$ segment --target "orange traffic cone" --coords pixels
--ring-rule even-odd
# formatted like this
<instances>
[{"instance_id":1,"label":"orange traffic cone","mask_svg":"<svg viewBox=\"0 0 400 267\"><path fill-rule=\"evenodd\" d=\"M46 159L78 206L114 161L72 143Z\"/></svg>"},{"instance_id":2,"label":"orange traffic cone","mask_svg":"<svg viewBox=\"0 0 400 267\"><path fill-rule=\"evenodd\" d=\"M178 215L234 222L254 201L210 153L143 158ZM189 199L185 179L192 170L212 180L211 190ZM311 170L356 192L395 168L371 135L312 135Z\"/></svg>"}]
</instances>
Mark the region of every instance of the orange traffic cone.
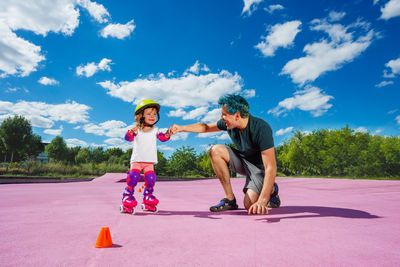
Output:
<instances>
[{"instance_id":1,"label":"orange traffic cone","mask_svg":"<svg viewBox=\"0 0 400 267\"><path fill-rule=\"evenodd\" d=\"M102 227L102 228L97 239L95 246L97 248L103 248L110 247L113 245L111 236L110 232L109 227Z\"/></svg>"}]
</instances>

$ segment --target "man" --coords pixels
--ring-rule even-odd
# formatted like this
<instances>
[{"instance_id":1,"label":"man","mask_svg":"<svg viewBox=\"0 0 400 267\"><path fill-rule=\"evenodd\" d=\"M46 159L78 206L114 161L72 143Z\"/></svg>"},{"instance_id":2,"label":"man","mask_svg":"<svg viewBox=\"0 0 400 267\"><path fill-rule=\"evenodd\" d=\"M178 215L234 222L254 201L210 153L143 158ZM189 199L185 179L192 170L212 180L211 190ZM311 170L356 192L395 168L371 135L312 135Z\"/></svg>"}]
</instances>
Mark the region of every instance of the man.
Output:
<instances>
[{"instance_id":1,"label":"man","mask_svg":"<svg viewBox=\"0 0 400 267\"><path fill-rule=\"evenodd\" d=\"M231 94L220 97L218 103L222 108L220 121L212 123L199 123L182 126L173 124L169 131L173 134L181 132L189 132L200 133L220 131L227 131L237 149L222 145L215 145L211 147L210 152L211 161L215 174L219 179L224 190L225 196L220 203L209 208L214 212L237 209L236 199L231 186L229 169L234 172L246 175L246 182L243 191L245 193L244 202L244 206L248 210L248 214L268 214L268 207L276 208L280 206L280 201L278 193L278 187L275 182L276 172L276 164L275 151L271 129L267 122L250 114L248 102L241 95Z\"/></svg>"}]
</instances>

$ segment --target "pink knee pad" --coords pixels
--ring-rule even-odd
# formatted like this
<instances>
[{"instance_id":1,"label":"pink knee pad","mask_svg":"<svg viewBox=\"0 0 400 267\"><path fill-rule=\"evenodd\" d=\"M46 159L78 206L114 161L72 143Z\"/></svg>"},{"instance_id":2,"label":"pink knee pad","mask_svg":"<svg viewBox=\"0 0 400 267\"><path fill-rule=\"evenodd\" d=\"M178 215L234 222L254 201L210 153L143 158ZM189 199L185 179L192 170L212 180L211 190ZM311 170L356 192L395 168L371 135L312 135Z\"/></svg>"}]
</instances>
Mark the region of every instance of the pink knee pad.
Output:
<instances>
[{"instance_id":1,"label":"pink knee pad","mask_svg":"<svg viewBox=\"0 0 400 267\"><path fill-rule=\"evenodd\" d=\"M130 187L135 187L140 179L140 170L132 169L131 171L127 173L127 185L132 186Z\"/></svg>"},{"instance_id":2,"label":"pink knee pad","mask_svg":"<svg viewBox=\"0 0 400 267\"><path fill-rule=\"evenodd\" d=\"M150 171L146 173L145 174L145 179L146 187L150 187L150 188L154 187L156 180L156 173L155 175L154 171Z\"/></svg>"}]
</instances>

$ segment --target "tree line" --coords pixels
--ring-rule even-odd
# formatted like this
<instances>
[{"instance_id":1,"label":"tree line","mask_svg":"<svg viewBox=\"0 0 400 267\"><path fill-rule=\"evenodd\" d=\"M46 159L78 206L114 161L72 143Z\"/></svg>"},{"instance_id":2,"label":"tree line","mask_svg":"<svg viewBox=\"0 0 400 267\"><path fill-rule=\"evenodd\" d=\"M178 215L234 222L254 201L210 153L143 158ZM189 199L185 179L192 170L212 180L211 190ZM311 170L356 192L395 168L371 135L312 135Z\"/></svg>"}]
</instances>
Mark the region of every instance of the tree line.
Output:
<instances>
[{"instance_id":1,"label":"tree line","mask_svg":"<svg viewBox=\"0 0 400 267\"><path fill-rule=\"evenodd\" d=\"M292 138L277 148L277 155L278 169L286 175L298 175L307 176L311 175L320 176L338 176L361 177L400 177L400 137L385 137L366 133L356 132L347 126L339 130L326 130L328 129L315 130L309 134L304 133L300 131L296 131Z\"/></svg>"},{"instance_id":2,"label":"tree line","mask_svg":"<svg viewBox=\"0 0 400 267\"><path fill-rule=\"evenodd\" d=\"M276 147L277 163L279 175L296 176L336 176L359 177L400 177L400 137L386 137L357 132L347 126L339 130L330 130L326 129L316 130L311 133L306 133L299 131L294 132L292 137ZM132 149L125 151L119 148L106 149L99 147L94 148L68 147L61 136L56 137L44 148L40 136L33 134L31 125L25 118L18 116L4 120L0 127L0 155L4 162L25 161L36 156L44 150L52 162L70 166L79 166L91 164L92 168L96 168L96 164L102 164L108 166L113 166L112 170L128 170ZM158 162L155 166L156 173L161 176L170 176L183 177L187 176L210 177L215 175L207 151L197 154L194 148L189 146L182 146L174 151L168 159L164 154L158 150Z\"/></svg>"},{"instance_id":3,"label":"tree line","mask_svg":"<svg viewBox=\"0 0 400 267\"><path fill-rule=\"evenodd\" d=\"M127 171L129 167L132 150L131 148L124 152L121 148L112 148L105 150L101 147L94 148L68 147L67 146L62 137L58 136L53 139L51 143L46 146L45 151L50 158L58 162L61 162L72 165L92 163L93 164L98 164L102 163L122 165ZM204 152L198 155L196 154L195 149L189 146L183 146L180 148L176 149L168 159L165 157L164 153L157 151L158 157L158 164L155 165L155 170L158 176L172 176L179 177L190 176L209 177L214 175L208 153Z\"/></svg>"}]
</instances>

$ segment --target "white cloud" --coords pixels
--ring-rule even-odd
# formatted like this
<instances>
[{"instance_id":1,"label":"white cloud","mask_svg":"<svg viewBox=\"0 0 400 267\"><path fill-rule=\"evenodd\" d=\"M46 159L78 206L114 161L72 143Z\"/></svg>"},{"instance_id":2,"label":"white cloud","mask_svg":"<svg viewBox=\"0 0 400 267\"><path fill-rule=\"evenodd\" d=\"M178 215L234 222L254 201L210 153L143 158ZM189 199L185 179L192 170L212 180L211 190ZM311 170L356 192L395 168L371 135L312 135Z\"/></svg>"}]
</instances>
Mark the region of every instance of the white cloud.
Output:
<instances>
[{"instance_id":1,"label":"white cloud","mask_svg":"<svg viewBox=\"0 0 400 267\"><path fill-rule=\"evenodd\" d=\"M132 20L125 24L110 24L105 27L101 32L101 36L105 38L110 37L118 38L119 39L123 39L127 37L134 31L135 27L134 20Z\"/></svg>"},{"instance_id":2,"label":"white cloud","mask_svg":"<svg viewBox=\"0 0 400 267\"><path fill-rule=\"evenodd\" d=\"M269 5L269 7L268 8L264 8L264 10L271 14L275 11L278 10L282 10L285 8L282 5L278 4L274 5Z\"/></svg>"},{"instance_id":3,"label":"white cloud","mask_svg":"<svg viewBox=\"0 0 400 267\"><path fill-rule=\"evenodd\" d=\"M48 129L44 130L44 133L47 134L56 136L61 135L61 134L63 130L63 126L59 126L61 127L58 129Z\"/></svg>"},{"instance_id":4,"label":"white cloud","mask_svg":"<svg viewBox=\"0 0 400 267\"><path fill-rule=\"evenodd\" d=\"M151 75L146 78L139 78L131 82L125 81L116 84L111 81L104 81L97 84L108 90L107 94L121 99L127 102L132 102L136 104L143 99L152 99L158 102L162 106L172 107L176 109L175 113L171 112L168 116L176 116L177 112L184 114L183 108L194 107L194 108L205 107L216 104L220 96L230 93L242 93L242 79L237 73L233 74L223 69L220 73L212 73L196 75L191 73L187 73L180 77L165 77L165 74ZM249 95L254 94L253 89L245 92Z\"/></svg>"},{"instance_id":5,"label":"white cloud","mask_svg":"<svg viewBox=\"0 0 400 267\"><path fill-rule=\"evenodd\" d=\"M0 1L0 77L4 78L9 75L15 75L23 77L37 70L39 63L45 60L45 56L41 52L41 47L34 44L16 35L16 31L21 30L30 31L37 35L41 35L45 38L49 32L71 36L79 25L79 6L87 9L92 17L101 22L106 22L109 14L103 5L87 0L52 0L30 1L28 5L26 1L14 0Z\"/></svg>"},{"instance_id":6,"label":"white cloud","mask_svg":"<svg viewBox=\"0 0 400 267\"><path fill-rule=\"evenodd\" d=\"M87 142L74 138L70 139L66 139L65 141L68 147L72 147L79 146L84 147L88 146Z\"/></svg>"},{"instance_id":7,"label":"white cloud","mask_svg":"<svg viewBox=\"0 0 400 267\"><path fill-rule=\"evenodd\" d=\"M183 116L183 119L186 120L197 119L201 117L206 113L207 113L208 109L207 107L200 107L193 110L192 110Z\"/></svg>"},{"instance_id":8,"label":"white cloud","mask_svg":"<svg viewBox=\"0 0 400 267\"><path fill-rule=\"evenodd\" d=\"M188 113L182 109L177 109L179 110L174 110L170 111L167 115L169 117L182 117L186 115Z\"/></svg>"},{"instance_id":9,"label":"white cloud","mask_svg":"<svg viewBox=\"0 0 400 267\"><path fill-rule=\"evenodd\" d=\"M345 12L341 12L331 11L329 14L329 21L333 22L341 20L346 14Z\"/></svg>"},{"instance_id":10,"label":"white cloud","mask_svg":"<svg viewBox=\"0 0 400 267\"><path fill-rule=\"evenodd\" d=\"M122 121L110 120L111 121L106 121L97 125L93 123L90 123L86 124L82 127L83 129L86 133L90 133L101 136L116 137L124 137L126 132L127 131L129 127L123 122Z\"/></svg>"},{"instance_id":11,"label":"white cloud","mask_svg":"<svg viewBox=\"0 0 400 267\"><path fill-rule=\"evenodd\" d=\"M393 84L395 82L391 81L384 81L380 82L380 83L375 85L375 87L381 88L382 87Z\"/></svg>"},{"instance_id":12,"label":"white cloud","mask_svg":"<svg viewBox=\"0 0 400 267\"><path fill-rule=\"evenodd\" d=\"M288 111L290 111L296 108L300 109L300 110L309 112L315 117L321 116L331 108L332 104L327 103L334 97L324 94L319 88L315 87L309 87L304 90L298 91L294 93L294 97L289 98L285 99L279 103L277 107L268 111L269 115L271 113L277 116Z\"/></svg>"},{"instance_id":13,"label":"white cloud","mask_svg":"<svg viewBox=\"0 0 400 267\"><path fill-rule=\"evenodd\" d=\"M60 83L56 80L52 78L45 77L41 77L38 81L40 84L47 85L56 85Z\"/></svg>"},{"instance_id":14,"label":"white cloud","mask_svg":"<svg viewBox=\"0 0 400 267\"><path fill-rule=\"evenodd\" d=\"M368 133L368 130L364 127L357 127L359 128L355 129L355 132L358 133Z\"/></svg>"},{"instance_id":15,"label":"white cloud","mask_svg":"<svg viewBox=\"0 0 400 267\"><path fill-rule=\"evenodd\" d=\"M30 0L29 5L24 1L0 1L0 21L3 21L12 31L19 30L25 30L34 32L36 34L46 36L49 32L60 33L60 32L66 35L71 35L79 24L79 10L75 6L76 4L74 0L53 0L31 1Z\"/></svg>"},{"instance_id":16,"label":"white cloud","mask_svg":"<svg viewBox=\"0 0 400 267\"><path fill-rule=\"evenodd\" d=\"M175 149L171 147L164 144L160 144L162 145L157 145L158 150L169 151L174 151Z\"/></svg>"},{"instance_id":17,"label":"white cloud","mask_svg":"<svg viewBox=\"0 0 400 267\"><path fill-rule=\"evenodd\" d=\"M1 18L2 14L0 14L0 77L3 78L9 75L15 75L23 77L28 76L31 72L36 71L39 63L46 58L41 54L41 48L19 37L13 32L10 29L7 25L2 22Z\"/></svg>"},{"instance_id":18,"label":"white cloud","mask_svg":"<svg viewBox=\"0 0 400 267\"><path fill-rule=\"evenodd\" d=\"M382 16L379 18L387 20L392 18L395 17L400 16L400 0L389 0L391 1L387 2L385 6L381 8Z\"/></svg>"},{"instance_id":19,"label":"white cloud","mask_svg":"<svg viewBox=\"0 0 400 267\"><path fill-rule=\"evenodd\" d=\"M183 140L183 141L187 139L189 134L188 132L180 132L182 133L178 133L171 136L170 140L173 141Z\"/></svg>"},{"instance_id":20,"label":"white cloud","mask_svg":"<svg viewBox=\"0 0 400 267\"><path fill-rule=\"evenodd\" d=\"M26 93L30 93L28 92L30 91L25 88L17 87L10 87L6 89L5 88L5 93L14 93L18 91L22 91Z\"/></svg>"},{"instance_id":21,"label":"white cloud","mask_svg":"<svg viewBox=\"0 0 400 267\"><path fill-rule=\"evenodd\" d=\"M264 1L262 0L243 0L244 4L243 11L242 9L242 14L246 14L250 16L256 9L258 5L262 2Z\"/></svg>"},{"instance_id":22,"label":"white cloud","mask_svg":"<svg viewBox=\"0 0 400 267\"><path fill-rule=\"evenodd\" d=\"M283 68L281 74L288 74L292 78L293 82L303 85L307 82L311 82L318 78L323 73L341 68L346 63L351 62L369 47L375 35L373 30L366 32L369 26L368 24L358 21L346 27L339 24L331 24L324 20L314 19L312 25L311 30L327 32L331 40L329 41L325 39L321 41L306 45L303 50L307 56L289 61ZM352 28L359 30L358 32L348 32ZM357 33L359 38L354 38Z\"/></svg>"},{"instance_id":23,"label":"white cloud","mask_svg":"<svg viewBox=\"0 0 400 267\"><path fill-rule=\"evenodd\" d=\"M286 127L288 128L278 130L275 135L278 136L284 135L288 133L292 132L292 131L294 127Z\"/></svg>"},{"instance_id":24,"label":"white cloud","mask_svg":"<svg viewBox=\"0 0 400 267\"><path fill-rule=\"evenodd\" d=\"M61 33L67 35L71 35L79 24L79 10L75 8L76 4L74 0L45 0L41 1L30 1L28 5L25 1L0 1L0 77L5 77L8 75L27 76L32 72L36 71L39 63L46 59L41 53L40 47L16 35L15 31L20 30L30 31L38 35L47 36L48 32Z\"/></svg>"},{"instance_id":25,"label":"white cloud","mask_svg":"<svg viewBox=\"0 0 400 267\"><path fill-rule=\"evenodd\" d=\"M83 8L87 9L89 13L94 19L100 23L104 23L108 22L108 19L110 16L109 12L106 10L102 4L99 4L95 2L91 2L90 0L78 0L78 4L82 6Z\"/></svg>"},{"instance_id":26,"label":"white cloud","mask_svg":"<svg viewBox=\"0 0 400 267\"><path fill-rule=\"evenodd\" d=\"M203 64L200 64L198 60L197 60L194 65L190 67L190 68L185 71L187 72L191 72L195 74L199 74L200 71L209 72L210 70L207 65ZM167 75L170 76L170 74Z\"/></svg>"},{"instance_id":27,"label":"white cloud","mask_svg":"<svg viewBox=\"0 0 400 267\"><path fill-rule=\"evenodd\" d=\"M301 22L299 21L291 21L283 24L277 24L269 28L268 31L270 32L268 36L263 36L264 41L258 43L255 47L260 50L265 57L271 56L275 56L275 52L280 46L285 48L292 45L296 36L300 31L299 26L300 28Z\"/></svg>"},{"instance_id":28,"label":"white cloud","mask_svg":"<svg viewBox=\"0 0 400 267\"><path fill-rule=\"evenodd\" d=\"M211 138L221 140L230 140L230 138L227 132L225 131L221 132L217 132L201 133L196 136L199 138Z\"/></svg>"},{"instance_id":29,"label":"white cloud","mask_svg":"<svg viewBox=\"0 0 400 267\"><path fill-rule=\"evenodd\" d=\"M67 102L64 104L49 104L42 102L34 102L20 101L16 103L0 101L0 116L13 116L17 115L22 116L29 120L33 126L41 128L49 128L53 127L55 121L64 121L73 124L80 122L87 122L88 116L88 110L91 109L89 106L72 101Z\"/></svg>"},{"instance_id":30,"label":"white cloud","mask_svg":"<svg viewBox=\"0 0 400 267\"><path fill-rule=\"evenodd\" d=\"M84 76L89 77L93 76L96 72L101 71L111 71L110 65L112 61L112 60L105 58L103 58L98 64L91 62L87 64L84 66L78 66L76 69L76 74L79 76Z\"/></svg>"},{"instance_id":31,"label":"white cloud","mask_svg":"<svg viewBox=\"0 0 400 267\"><path fill-rule=\"evenodd\" d=\"M398 115L395 119L400 126L400 115Z\"/></svg>"},{"instance_id":32,"label":"white cloud","mask_svg":"<svg viewBox=\"0 0 400 267\"><path fill-rule=\"evenodd\" d=\"M207 123L211 122L215 122L219 120L221 117L221 108L217 108L210 111L206 114L205 115L202 119L202 121Z\"/></svg>"},{"instance_id":33,"label":"white cloud","mask_svg":"<svg viewBox=\"0 0 400 267\"><path fill-rule=\"evenodd\" d=\"M386 69L384 72L384 77L389 78L393 78L397 75L400 74L400 57L394 60L391 60L387 63L384 65L388 68L390 68L390 72L389 73Z\"/></svg>"}]
</instances>

